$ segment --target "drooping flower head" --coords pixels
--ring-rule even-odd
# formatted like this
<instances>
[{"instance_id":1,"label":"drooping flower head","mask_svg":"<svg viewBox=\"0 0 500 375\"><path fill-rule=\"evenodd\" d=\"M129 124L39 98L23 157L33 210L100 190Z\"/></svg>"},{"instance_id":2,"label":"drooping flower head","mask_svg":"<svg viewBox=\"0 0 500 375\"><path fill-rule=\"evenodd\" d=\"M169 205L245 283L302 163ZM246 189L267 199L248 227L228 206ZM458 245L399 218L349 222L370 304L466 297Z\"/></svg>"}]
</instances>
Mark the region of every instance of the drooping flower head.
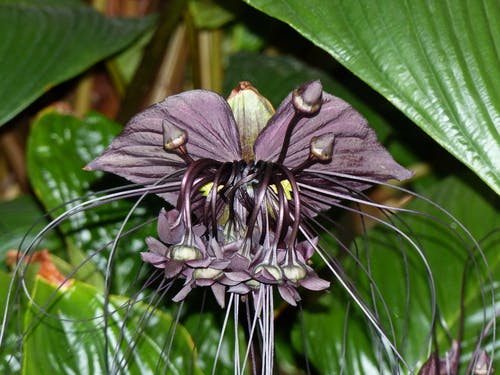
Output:
<instances>
[{"instance_id":1,"label":"drooping flower head","mask_svg":"<svg viewBox=\"0 0 500 375\"><path fill-rule=\"evenodd\" d=\"M330 283L318 276L308 261L318 248L316 234L308 228L308 220L348 197L355 196L375 183L391 179L404 180L413 174L398 164L380 144L364 118L343 100L324 92L319 80L306 83L292 91L275 111L270 103L248 82L241 82L227 100L210 91L195 90L172 96L136 115L103 154L89 164L86 168L114 173L133 182L150 186L174 208L160 211L158 222L158 239L147 238L148 251L142 254L142 260L163 271L166 279L182 278L185 285L174 298L175 302L184 299L194 287L210 286L220 306L225 306L227 294L236 305L240 297L249 296L253 302L253 319L268 320L266 324L252 326L267 327L262 333L262 373L271 373L273 357L272 335L273 289L277 290L283 299L293 306L300 300L300 287L318 291L327 289Z\"/></svg>"}]
</instances>

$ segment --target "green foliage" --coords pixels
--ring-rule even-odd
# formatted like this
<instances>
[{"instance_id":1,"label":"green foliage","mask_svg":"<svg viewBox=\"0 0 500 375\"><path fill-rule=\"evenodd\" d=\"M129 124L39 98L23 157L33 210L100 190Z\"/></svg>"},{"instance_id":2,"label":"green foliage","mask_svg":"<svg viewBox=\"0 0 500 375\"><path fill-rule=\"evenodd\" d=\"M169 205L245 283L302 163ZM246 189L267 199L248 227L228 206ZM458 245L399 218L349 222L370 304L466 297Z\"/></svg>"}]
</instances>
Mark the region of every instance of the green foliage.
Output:
<instances>
[{"instance_id":1,"label":"green foliage","mask_svg":"<svg viewBox=\"0 0 500 375\"><path fill-rule=\"evenodd\" d=\"M0 0L0 56L0 76L2 76L2 89L0 93L0 125L2 125L34 101L50 88L77 75L97 62L121 50L135 40L146 30L152 26L152 18L134 19L108 19L81 2L74 0L54 0L46 1L26 0L20 1Z\"/></svg>"},{"instance_id":2,"label":"green foliage","mask_svg":"<svg viewBox=\"0 0 500 375\"><path fill-rule=\"evenodd\" d=\"M103 174L82 170L87 163L104 151L104 149L119 132L120 126L101 115L92 112L81 120L72 116L58 114L54 112L47 112L38 118L33 126L28 143L28 172L34 192L47 210L56 209L50 214L53 218L80 203L83 196L90 194L97 189L117 187L124 184L123 180L115 181L112 186L99 185ZM127 214L133 209L134 201L121 199L90 211L81 211L72 215L60 226L70 251L70 261L75 267L81 263L82 256L77 249L81 250L87 256L93 256L93 261L104 275L109 254L102 252L113 242ZM141 228L126 236L117 245L116 255L113 259L114 275L113 286L117 291L124 292L127 286L128 275L137 273L140 266L139 252L145 249L144 238L150 234L154 234L155 225L149 225ZM147 223L147 219L152 218L143 206L134 210L134 217L127 224L123 232ZM69 202L65 206L61 207L61 202Z\"/></svg>"},{"instance_id":3,"label":"green foliage","mask_svg":"<svg viewBox=\"0 0 500 375\"><path fill-rule=\"evenodd\" d=\"M464 304L465 311L463 358L470 358L480 333L486 323L493 318L491 307L487 311L485 321L482 314L485 307L491 306L493 293L496 302L495 309L500 309L500 289L496 283L495 290L491 290L492 281L497 278L500 271L500 255L498 251L499 234L490 230L500 227L500 212L486 198L458 178L447 178L428 191L430 199L446 207L452 207L451 212L480 242L484 255L478 252L472 239L445 213L420 200L409 205L408 209L435 215L437 222L431 226L426 217L419 214L405 215L399 214L422 250L432 272L440 318L437 338L439 347L448 350L451 346L450 339L458 339L459 332L462 276L466 272ZM369 232L369 236L358 239L359 250L369 243L368 255L361 249L359 255L371 268L371 275L390 310L388 317L379 298L371 298L368 280L351 258L342 263L365 301L371 301L368 306L376 306L387 332L390 336L388 318L392 319L396 336L405 338L396 345L415 372L427 358L427 343L432 327L430 300L432 285L421 257L411 245L401 238L395 237L393 231L382 226ZM369 373L388 365L381 362L372 341L367 339L367 331L376 334L347 296L337 286L335 291L320 299L319 303L304 313L304 326L297 324L293 333L295 348L302 353L304 342L301 332L305 332L307 352L312 363L321 373L331 373L342 366L347 373ZM500 346L500 339L496 337L494 347ZM336 328L325 332L325 326Z\"/></svg>"},{"instance_id":4,"label":"green foliage","mask_svg":"<svg viewBox=\"0 0 500 375\"><path fill-rule=\"evenodd\" d=\"M39 278L34 286L33 299L23 322L28 333L23 342L23 375L45 374L92 373L96 374L113 373L117 371L128 374L143 374L154 373L161 369L175 374L200 373L195 364L195 354L190 336L182 326L176 326L176 334L170 354L170 364L165 368L165 348L160 344L164 342L166 332L170 332L175 321L169 316L144 304L136 302L132 304L124 298L111 296L109 303L105 308L102 294L86 284L75 282L66 289L59 290L54 286ZM107 330L103 330L103 316L107 312L109 316ZM123 368L106 367L106 360L115 365L120 364ZM104 356L105 345L109 345L108 358Z\"/></svg>"},{"instance_id":5,"label":"green foliage","mask_svg":"<svg viewBox=\"0 0 500 375\"><path fill-rule=\"evenodd\" d=\"M10 201L0 203L0 211L3 215L0 216L0 257L4 260L5 253L10 250L18 250L21 243L27 246L38 232L47 224L47 219L41 218L43 211L31 196L25 195ZM61 240L53 233L48 236L39 244L40 248L49 248L53 250L61 249Z\"/></svg>"},{"instance_id":6,"label":"green foliage","mask_svg":"<svg viewBox=\"0 0 500 375\"><path fill-rule=\"evenodd\" d=\"M459 335L462 275L467 268L464 297L465 318L462 362L469 360L484 324L483 309L495 294L496 308L500 310L498 232L500 217L498 196L448 158L433 142L439 143L471 169L495 191L500 192L500 137L498 130L500 107L498 55L500 7L494 0L426 2L312 0L245 0L248 4L292 26L309 41L325 50L354 75L336 65L310 67L299 51L292 55L275 54L284 38L292 45L300 38L288 29L282 36L270 28L271 18L228 1L192 0L188 9L196 28L228 30L224 93L228 94L238 81L249 80L276 106L298 83L320 78L326 90L348 101L368 119L382 141L387 143L396 160L406 165L421 163L439 167L411 187L450 211L480 241L484 259L463 227L423 199L411 203L407 208L434 216L434 225L427 217L406 212L399 215L405 222L398 222L423 251L433 275L439 311L436 340L442 354ZM27 289L34 301L7 299L11 275L0 272L0 306L10 306L12 318L0 357L0 373L105 373L103 318L106 267L111 254L111 283L109 340L123 340L115 355L127 361L126 374L158 373L173 323L177 325L172 352L172 373L211 373L223 319L222 310L195 311L188 297L182 326L172 320L168 298L153 308L128 297L144 298L144 266L138 253L145 250L144 238L156 234L155 216L166 203L148 196L136 209L137 198L120 200L69 215L56 229L51 229L35 248L49 247L53 262L66 275L92 257L75 275L72 287L61 290L31 274ZM152 19L107 19L77 0L0 0L0 74L3 78L0 96L0 125L6 122L51 88L143 38L141 46L148 40ZM347 374L390 372L391 364L377 342L377 334L338 284L333 283L331 292L320 297L305 298L304 312L277 313L276 336L277 366L283 374L299 374L306 358L310 366L320 374L338 373L340 368ZM100 196L103 189L123 187L128 182L81 169L104 150L122 127L96 112L82 118L46 111L35 118L28 141L28 175L37 201L52 219L78 204ZM390 311L386 311L380 297L373 298L369 280L351 258L341 258L342 265L364 300L379 312L383 327L390 336L390 319L397 337L405 337L396 344L414 372L427 358L431 320L429 275L421 256L408 242L381 225L357 240L359 258L367 265ZM0 254L18 247L21 240L42 211L33 198L25 197L0 205ZM216 373L233 374L234 326L228 325L219 356ZM42 218L24 240L24 247L48 221ZM140 60L137 46L120 63ZM323 240L334 255L338 245L325 235ZM109 246L119 233L123 234L112 255ZM500 339L489 336L484 340L500 349ZM432 137L416 131L412 121ZM256 52L271 45L271 54ZM122 229L123 220L131 212L131 218ZM19 338L19 325L23 325L24 336ZM243 332L239 332L240 342L246 342ZM491 319L491 309L486 311L486 319Z\"/></svg>"},{"instance_id":7,"label":"green foliage","mask_svg":"<svg viewBox=\"0 0 500 375\"><path fill-rule=\"evenodd\" d=\"M403 3L395 0L374 1L368 0L355 1L325 0L302 1L298 0L245 0L251 5L266 13L287 23L312 42L328 52L338 61L384 96L441 145L475 172L496 192L500 194L500 136L498 128L500 108L500 93L496 82L500 74L500 65L498 61L498 46L500 42L500 25L496 21L500 16L500 5L496 0L427 2L421 1Z\"/></svg>"}]
</instances>

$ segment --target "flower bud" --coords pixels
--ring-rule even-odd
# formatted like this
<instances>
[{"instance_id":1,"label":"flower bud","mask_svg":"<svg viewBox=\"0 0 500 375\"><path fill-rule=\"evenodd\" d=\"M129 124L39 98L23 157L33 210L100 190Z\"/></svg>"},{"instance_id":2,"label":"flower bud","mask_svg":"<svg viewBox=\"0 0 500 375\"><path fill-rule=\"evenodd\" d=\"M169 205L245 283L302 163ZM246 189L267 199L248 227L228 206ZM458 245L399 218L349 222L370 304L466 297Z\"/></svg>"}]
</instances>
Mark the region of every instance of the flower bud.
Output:
<instances>
[{"instance_id":1,"label":"flower bud","mask_svg":"<svg viewBox=\"0 0 500 375\"><path fill-rule=\"evenodd\" d=\"M290 281L295 283L305 278L307 274L305 267L298 264L292 264L290 265L284 266L282 267L283 273L286 279Z\"/></svg>"},{"instance_id":2,"label":"flower bud","mask_svg":"<svg viewBox=\"0 0 500 375\"><path fill-rule=\"evenodd\" d=\"M310 156L316 160L323 161L327 161L331 160L333 153L334 140L335 138L334 133L326 133L312 138L310 144Z\"/></svg>"},{"instance_id":3,"label":"flower bud","mask_svg":"<svg viewBox=\"0 0 500 375\"><path fill-rule=\"evenodd\" d=\"M187 132L177 127L171 123L164 119L162 123L163 131L163 136L164 148L168 151L172 151L187 143L188 137Z\"/></svg>"},{"instance_id":4,"label":"flower bud","mask_svg":"<svg viewBox=\"0 0 500 375\"><path fill-rule=\"evenodd\" d=\"M210 267L205 267L207 268L198 268L194 270L193 274L193 278L196 279L206 279L215 280L222 276L222 272L221 270Z\"/></svg>"},{"instance_id":5,"label":"flower bud","mask_svg":"<svg viewBox=\"0 0 500 375\"><path fill-rule=\"evenodd\" d=\"M294 90L292 94L292 102L296 110L297 111L306 114L314 114L319 111L322 103L322 86L320 80L316 80L305 83L299 87Z\"/></svg>"},{"instance_id":6,"label":"flower bud","mask_svg":"<svg viewBox=\"0 0 500 375\"><path fill-rule=\"evenodd\" d=\"M180 244L181 245L176 245L171 247L170 252L170 258L175 261L180 261L182 262L196 260L202 258L202 253L197 247L193 246L184 245Z\"/></svg>"},{"instance_id":7,"label":"flower bud","mask_svg":"<svg viewBox=\"0 0 500 375\"><path fill-rule=\"evenodd\" d=\"M490 358L484 350L480 350L479 354L477 355L473 372L474 375L482 375L493 374L494 370L492 366L492 362Z\"/></svg>"},{"instance_id":8,"label":"flower bud","mask_svg":"<svg viewBox=\"0 0 500 375\"><path fill-rule=\"evenodd\" d=\"M277 281L281 281L283 277L282 272L282 270L277 266L271 264L261 263L261 264L256 267L255 267L254 271L256 274L265 270L268 273Z\"/></svg>"}]
</instances>

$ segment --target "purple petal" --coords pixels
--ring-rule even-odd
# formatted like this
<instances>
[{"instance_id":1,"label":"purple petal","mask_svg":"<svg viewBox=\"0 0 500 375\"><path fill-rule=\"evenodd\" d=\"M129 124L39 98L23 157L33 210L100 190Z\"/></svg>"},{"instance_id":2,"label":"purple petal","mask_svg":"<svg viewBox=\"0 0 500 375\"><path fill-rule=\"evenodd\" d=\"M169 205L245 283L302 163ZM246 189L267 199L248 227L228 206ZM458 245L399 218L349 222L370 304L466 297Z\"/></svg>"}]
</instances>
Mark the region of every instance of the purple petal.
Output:
<instances>
[{"instance_id":1,"label":"purple petal","mask_svg":"<svg viewBox=\"0 0 500 375\"><path fill-rule=\"evenodd\" d=\"M243 272L226 272L224 273L226 277L226 278L232 281L239 283L247 281L251 279L251 278L247 273Z\"/></svg>"},{"instance_id":2,"label":"purple petal","mask_svg":"<svg viewBox=\"0 0 500 375\"><path fill-rule=\"evenodd\" d=\"M168 251L168 247L156 239L152 237L147 237L146 239L146 243L151 253L157 254L163 257L167 255Z\"/></svg>"},{"instance_id":3,"label":"purple petal","mask_svg":"<svg viewBox=\"0 0 500 375\"><path fill-rule=\"evenodd\" d=\"M188 283L171 299L175 302L179 302L183 300L189 293L193 288L192 287L191 283Z\"/></svg>"},{"instance_id":4,"label":"purple petal","mask_svg":"<svg viewBox=\"0 0 500 375\"><path fill-rule=\"evenodd\" d=\"M304 259L299 259L302 261L306 261L314 254L315 248L318 244L318 237L314 237L311 241L307 240L302 241L297 244L296 249L296 250L300 256Z\"/></svg>"},{"instance_id":5,"label":"purple petal","mask_svg":"<svg viewBox=\"0 0 500 375\"><path fill-rule=\"evenodd\" d=\"M231 259L231 268L235 270L242 271L248 271L248 270L250 266L250 260L247 258L239 254L235 254Z\"/></svg>"},{"instance_id":6,"label":"purple petal","mask_svg":"<svg viewBox=\"0 0 500 375\"><path fill-rule=\"evenodd\" d=\"M300 285L305 288L311 290L318 291L326 289L330 287L330 282L327 281L320 278L314 274L310 274L304 279L300 281Z\"/></svg>"},{"instance_id":7,"label":"purple petal","mask_svg":"<svg viewBox=\"0 0 500 375\"><path fill-rule=\"evenodd\" d=\"M230 261L228 260L220 260L216 259L211 262L210 267L220 270L222 270L228 267L230 263Z\"/></svg>"},{"instance_id":8,"label":"purple petal","mask_svg":"<svg viewBox=\"0 0 500 375\"><path fill-rule=\"evenodd\" d=\"M277 280L276 278L273 274L269 272L267 268L264 267L254 274L254 278L259 281L263 283L270 284L275 284L280 282L282 280Z\"/></svg>"},{"instance_id":9,"label":"purple petal","mask_svg":"<svg viewBox=\"0 0 500 375\"><path fill-rule=\"evenodd\" d=\"M215 281L212 279L197 279L196 281L196 285L203 287L211 286L214 285Z\"/></svg>"},{"instance_id":10,"label":"purple petal","mask_svg":"<svg viewBox=\"0 0 500 375\"><path fill-rule=\"evenodd\" d=\"M221 308L225 308L225 291L226 287L220 284L216 283L211 286L211 288L213 293L217 301Z\"/></svg>"},{"instance_id":11,"label":"purple petal","mask_svg":"<svg viewBox=\"0 0 500 375\"><path fill-rule=\"evenodd\" d=\"M160 212L158 219L158 234L161 241L168 244L176 244L180 243L185 232L185 228L181 220L176 226L177 219L179 215L178 211L174 209L167 211L163 208Z\"/></svg>"},{"instance_id":12,"label":"purple petal","mask_svg":"<svg viewBox=\"0 0 500 375\"><path fill-rule=\"evenodd\" d=\"M140 254L143 261L151 264L157 268L165 268L165 265L168 260L163 256L158 255L151 252L141 252Z\"/></svg>"},{"instance_id":13,"label":"purple petal","mask_svg":"<svg viewBox=\"0 0 500 375\"><path fill-rule=\"evenodd\" d=\"M240 294L244 294L248 293L251 289L245 284L240 284L233 286L228 289L228 292L233 293Z\"/></svg>"},{"instance_id":14,"label":"purple petal","mask_svg":"<svg viewBox=\"0 0 500 375\"><path fill-rule=\"evenodd\" d=\"M300 297L294 288L284 285L279 285L278 288L279 293L282 298L289 304L293 306L297 306L297 301L300 301Z\"/></svg>"},{"instance_id":15,"label":"purple petal","mask_svg":"<svg viewBox=\"0 0 500 375\"><path fill-rule=\"evenodd\" d=\"M164 273L165 271L165 277L168 279L176 277L181 272L183 267L183 263L182 262L174 261L168 261L165 266Z\"/></svg>"},{"instance_id":16,"label":"purple petal","mask_svg":"<svg viewBox=\"0 0 500 375\"><path fill-rule=\"evenodd\" d=\"M396 163L390 155L378 142L375 134L366 121L356 110L343 100L323 92L323 103L318 113L312 116L302 118L296 125L292 133L290 144L284 164L290 168L297 166L308 158L311 138L327 133L334 133L335 140L332 161L324 164L320 163L315 164L309 169L325 170L370 178L383 181L393 178L403 180L411 177L412 173ZM272 161L278 158L287 127L295 113L292 103L292 95L289 95L278 108L276 113L270 120L267 126L260 134L255 143L255 151L256 159Z\"/></svg>"},{"instance_id":17,"label":"purple petal","mask_svg":"<svg viewBox=\"0 0 500 375\"><path fill-rule=\"evenodd\" d=\"M243 240L236 240L234 241L224 245L222 249L223 252L226 253L231 254L242 248L241 247L243 242Z\"/></svg>"},{"instance_id":18,"label":"purple petal","mask_svg":"<svg viewBox=\"0 0 500 375\"><path fill-rule=\"evenodd\" d=\"M86 170L101 170L119 175L133 182L144 184L152 184L185 166L184 162L174 153L165 151L163 145L163 133L162 122L167 121L188 133L187 150L193 159L210 158L221 161L231 161L240 159L240 147L238 131L230 107L222 97L212 92L201 90L195 90L168 97L163 101L152 106L132 118L126 126L124 130L111 144L104 153L89 164ZM172 204L176 204L176 193L169 193L161 195Z\"/></svg>"},{"instance_id":19,"label":"purple petal","mask_svg":"<svg viewBox=\"0 0 500 375\"><path fill-rule=\"evenodd\" d=\"M196 268L203 268L207 267L211 264L211 260L208 258L204 258L200 259L192 260L185 262L189 267Z\"/></svg>"}]
</instances>

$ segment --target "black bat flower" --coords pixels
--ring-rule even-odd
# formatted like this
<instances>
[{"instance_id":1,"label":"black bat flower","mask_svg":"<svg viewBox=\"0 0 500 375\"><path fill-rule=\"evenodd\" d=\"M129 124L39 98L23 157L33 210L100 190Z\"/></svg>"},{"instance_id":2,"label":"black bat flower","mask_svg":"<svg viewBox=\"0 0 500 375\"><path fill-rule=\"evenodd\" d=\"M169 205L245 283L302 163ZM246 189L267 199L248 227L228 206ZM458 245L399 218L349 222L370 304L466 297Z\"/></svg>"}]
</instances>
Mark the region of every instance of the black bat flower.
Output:
<instances>
[{"instance_id":1,"label":"black bat flower","mask_svg":"<svg viewBox=\"0 0 500 375\"><path fill-rule=\"evenodd\" d=\"M357 196L375 183L392 179L403 180L412 176L411 172L399 165L381 145L363 117L346 102L323 91L319 80L303 84L288 95L275 112L270 104L247 82L241 82L227 100L212 92L196 90L169 97L135 116L104 153L88 165L86 169L112 172L133 182L148 185L175 208L159 215L159 240L152 238L147 239L149 251L142 254L143 260L163 270L165 279L182 278L186 283L173 299L180 302L195 287L210 286L220 306L224 307L226 294L230 295L235 311L241 297L249 297L253 303L252 310L253 320L265 323L252 325L251 337L261 337L261 362L266 374L272 372L274 350L272 324L273 299L272 291L275 287L283 299L293 306L300 300L298 287L319 291L327 289L331 283L320 278L307 261L318 249L316 235L307 225L307 220L342 200ZM257 335L252 334L256 325L261 332Z\"/></svg>"},{"instance_id":2,"label":"black bat flower","mask_svg":"<svg viewBox=\"0 0 500 375\"><path fill-rule=\"evenodd\" d=\"M105 151L84 169L112 172L134 183L88 194L64 204L64 212L59 211L14 259L17 264L8 290L9 298L0 329L0 348L11 339L6 333L17 308L27 301L31 324L22 327L12 360L29 363L21 347L31 340L45 339L47 332L55 332L72 346L67 354L73 362L73 353L89 353L89 361L79 359L70 373L201 373L262 374L297 373L297 366L304 366L305 373L390 373L455 374L463 365L468 346L474 346L467 373L493 373L495 353L489 348L498 312L491 273L484 251L465 226L438 204L388 180L407 180L413 173L399 165L381 145L365 119L346 102L323 91L320 81L310 81L292 91L276 110L249 82L241 82L227 100L210 91L195 90L172 96L136 115ZM31 264L38 257L33 252L46 235L71 218L71 229L85 233L89 224L98 231L90 249L66 266L66 276L56 273L57 288L49 297L30 290ZM87 279L95 273L98 278L89 306L74 305L70 295L90 290ZM470 295L466 295L465 280L471 277L476 288L472 319L465 319ZM440 309L457 318L450 301L460 304L458 334L447 326L457 327ZM482 320L481 333L474 344L474 327L465 329L465 322L478 321ZM140 254L127 253L128 239L143 246ZM122 210L107 222L108 212L122 205L131 209L125 217ZM210 312L204 296L211 293L220 307ZM59 299L67 299L70 316L58 308ZM148 224L157 221L157 233L152 237ZM80 220L80 214L86 210L93 220ZM161 198L143 202L148 194L157 194ZM51 271L58 270L45 256L45 263ZM135 203L116 201L137 196ZM442 265L442 259L454 259L454 264ZM436 283L436 269L444 273ZM440 258L445 251L453 257ZM413 198L413 206L404 205Z\"/></svg>"}]
</instances>

